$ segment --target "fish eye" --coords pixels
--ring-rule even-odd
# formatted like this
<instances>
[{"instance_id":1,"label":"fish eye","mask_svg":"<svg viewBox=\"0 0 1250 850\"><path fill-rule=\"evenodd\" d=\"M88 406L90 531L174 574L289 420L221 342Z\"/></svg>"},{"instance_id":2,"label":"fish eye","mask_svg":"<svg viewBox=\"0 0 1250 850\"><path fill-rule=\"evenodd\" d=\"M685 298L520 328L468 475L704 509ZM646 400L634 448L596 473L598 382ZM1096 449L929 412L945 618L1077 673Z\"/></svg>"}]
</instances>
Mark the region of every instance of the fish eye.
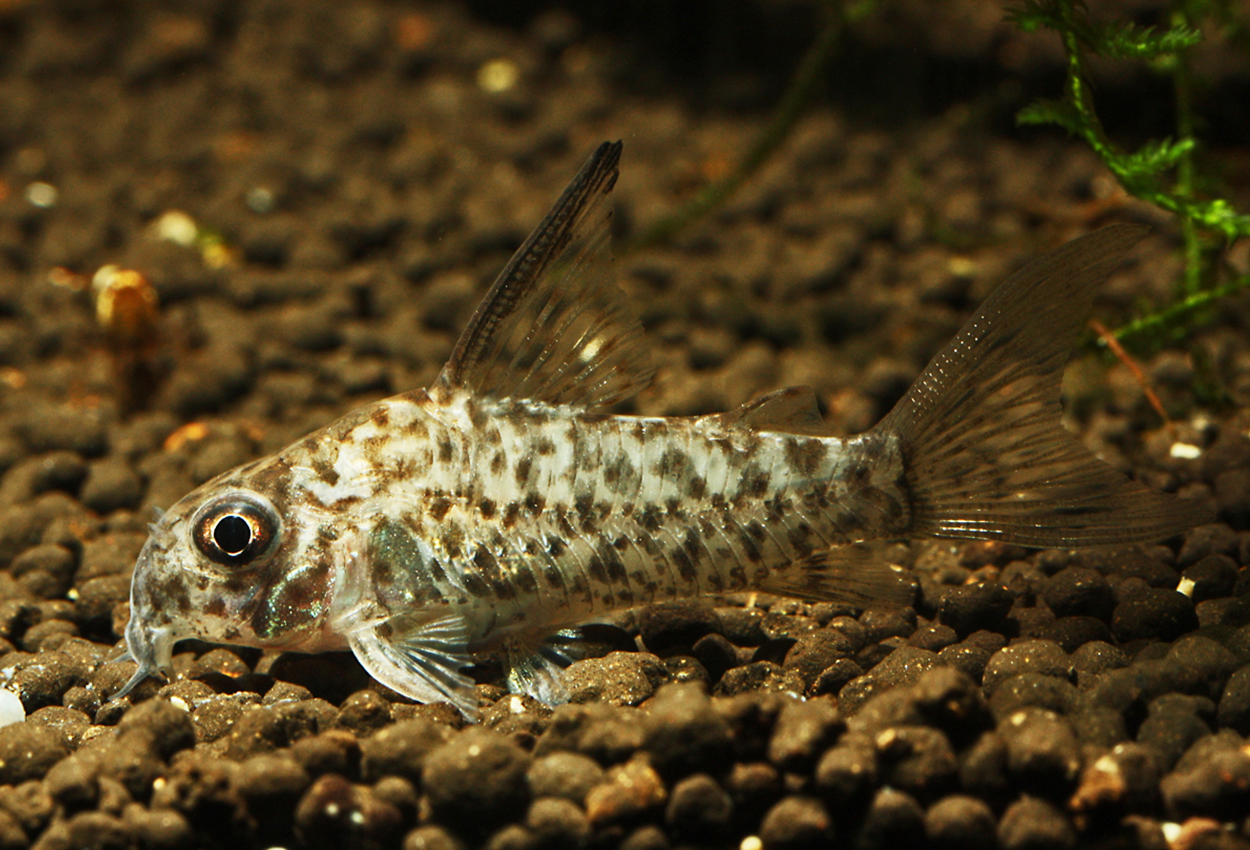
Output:
<instances>
[{"instance_id":1,"label":"fish eye","mask_svg":"<svg viewBox=\"0 0 1250 850\"><path fill-rule=\"evenodd\" d=\"M201 510L193 525L193 540L198 550L211 560L222 565L235 567L248 565L269 551L277 535L279 524L276 513L271 506L251 497L235 494L210 504Z\"/></svg>"}]
</instances>

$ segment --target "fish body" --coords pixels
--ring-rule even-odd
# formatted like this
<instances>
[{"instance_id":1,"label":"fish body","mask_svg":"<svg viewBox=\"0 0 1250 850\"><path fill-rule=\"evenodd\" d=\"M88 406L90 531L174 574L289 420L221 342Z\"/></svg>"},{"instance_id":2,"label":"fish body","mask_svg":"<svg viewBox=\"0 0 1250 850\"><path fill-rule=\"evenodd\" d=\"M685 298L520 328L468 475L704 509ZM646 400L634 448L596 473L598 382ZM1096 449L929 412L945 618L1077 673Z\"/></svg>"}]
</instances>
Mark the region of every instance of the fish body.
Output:
<instances>
[{"instance_id":1,"label":"fish body","mask_svg":"<svg viewBox=\"0 0 1250 850\"><path fill-rule=\"evenodd\" d=\"M1113 543L1165 538L1206 518L1203 507L1156 493L1101 464L1059 425L1058 382L1070 346L1099 281L1142 229L1112 226L1075 242L1022 270L995 293L878 427L849 440L824 435L811 390L783 390L724 414L682 418L609 415L602 410L646 385L652 373L640 327L606 273L607 197L616 178L620 144L601 146L489 291L434 386L365 406L273 455L221 475L182 499L156 523L135 567L126 648L139 667L123 693L153 672L168 672L173 644L183 638L310 652L350 648L375 679L419 701L447 700L471 718L477 710L472 682L463 671L482 652L503 651L512 688L552 703L565 697L558 672L569 656L561 630L613 611L669 600L751 589L872 606L910 603L910 588L854 543L919 535L997 539L1037 546Z\"/></svg>"}]
</instances>

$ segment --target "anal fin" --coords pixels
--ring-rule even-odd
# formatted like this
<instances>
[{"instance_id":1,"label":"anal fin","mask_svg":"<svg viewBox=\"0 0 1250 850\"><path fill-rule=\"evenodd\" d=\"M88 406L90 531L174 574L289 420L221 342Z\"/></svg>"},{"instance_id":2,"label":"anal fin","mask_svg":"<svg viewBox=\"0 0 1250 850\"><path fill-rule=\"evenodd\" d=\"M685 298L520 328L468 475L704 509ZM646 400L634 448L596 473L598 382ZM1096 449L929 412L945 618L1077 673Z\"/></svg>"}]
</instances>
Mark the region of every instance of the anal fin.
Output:
<instances>
[{"instance_id":1,"label":"anal fin","mask_svg":"<svg viewBox=\"0 0 1250 850\"><path fill-rule=\"evenodd\" d=\"M469 720L476 719L479 708L473 681L461 671L474 662L468 650L469 628L464 616L452 613L435 619L412 623L402 616L371 624L348 635L352 652L373 678L400 693L422 703L446 701L455 707Z\"/></svg>"},{"instance_id":2,"label":"anal fin","mask_svg":"<svg viewBox=\"0 0 1250 850\"><path fill-rule=\"evenodd\" d=\"M913 604L916 590L904 576L887 565L878 545L859 543L831 547L814 553L805 560L776 571L766 580L756 585L757 589L778 595L813 600L843 603L859 609L895 608Z\"/></svg>"}]
</instances>

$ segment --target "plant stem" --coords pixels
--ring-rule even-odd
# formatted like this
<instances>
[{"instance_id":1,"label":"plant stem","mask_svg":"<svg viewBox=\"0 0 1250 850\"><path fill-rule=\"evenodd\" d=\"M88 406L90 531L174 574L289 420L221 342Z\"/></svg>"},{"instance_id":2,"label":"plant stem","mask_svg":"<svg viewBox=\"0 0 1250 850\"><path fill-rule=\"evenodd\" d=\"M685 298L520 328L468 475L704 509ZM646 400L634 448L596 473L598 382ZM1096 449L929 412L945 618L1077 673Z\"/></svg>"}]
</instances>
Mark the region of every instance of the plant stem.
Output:
<instances>
[{"instance_id":1,"label":"plant stem","mask_svg":"<svg viewBox=\"0 0 1250 850\"><path fill-rule=\"evenodd\" d=\"M1116 329L1112 335L1121 340L1147 332L1158 334L1165 330L1173 322L1185 315L1222 298L1232 295L1250 288L1250 275L1243 275L1216 287L1195 292L1182 300L1164 309L1132 321Z\"/></svg>"},{"instance_id":2,"label":"plant stem","mask_svg":"<svg viewBox=\"0 0 1250 850\"><path fill-rule=\"evenodd\" d=\"M821 79L821 73L828 63L844 33L848 22L864 16L876 5L877 0L853 4L849 7L839 0L832 0L829 5L826 24L801 61L773 115L736 167L723 178L706 186L690 201L675 211L650 225L625 250L630 251L670 241L677 233L726 201L764 164L790 133Z\"/></svg>"},{"instance_id":3,"label":"plant stem","mask_svg":"<svg viewBox=\"0 0 1250 850\"><path fill-rule=\"evenodd\" d=\"M1191 73L1187 52L1181 51L1173 56L1173 80L1176 104L1178 137L1182 139L1194 138L1194 129ZM1182 297L1190 296L1201 290L1205 274L1203 250L1195 220L1186 215L1181 221L1185 250L1185 272L1183 280L1178 288L1178 295ZM1194 197L1194 150L1190 148L1184 152L1177 164L1177 177L1174 191L1177 196L1188 201ZM1179 4L1173 11L1173 25L1190 25L1189 19Z\"/></svg>"}]
</instances>

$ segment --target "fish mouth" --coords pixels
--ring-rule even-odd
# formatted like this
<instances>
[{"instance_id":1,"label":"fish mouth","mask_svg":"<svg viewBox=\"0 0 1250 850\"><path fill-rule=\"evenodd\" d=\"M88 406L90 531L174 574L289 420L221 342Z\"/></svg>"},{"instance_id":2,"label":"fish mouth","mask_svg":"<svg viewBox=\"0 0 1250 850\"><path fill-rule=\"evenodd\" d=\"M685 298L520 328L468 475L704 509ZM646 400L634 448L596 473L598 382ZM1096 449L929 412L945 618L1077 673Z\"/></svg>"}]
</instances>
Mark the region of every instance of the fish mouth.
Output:
<instances>
[{"instance_id":1,"label":"fish mouth","mask_svg":"<svg viewBox=\"0 0 1250 850\"><path fill-rule=\"evenodd\" d=\"M170 626L148 627L136 612L132 612L132 617L126 629L126 649L124 654L116 660L134 660L138 665L136 671L125 685L113 695L114 699L124 697L149 676L159 675L169 680L173 678L172 651L178 637Z\"/></svg>"}]
</instances>

